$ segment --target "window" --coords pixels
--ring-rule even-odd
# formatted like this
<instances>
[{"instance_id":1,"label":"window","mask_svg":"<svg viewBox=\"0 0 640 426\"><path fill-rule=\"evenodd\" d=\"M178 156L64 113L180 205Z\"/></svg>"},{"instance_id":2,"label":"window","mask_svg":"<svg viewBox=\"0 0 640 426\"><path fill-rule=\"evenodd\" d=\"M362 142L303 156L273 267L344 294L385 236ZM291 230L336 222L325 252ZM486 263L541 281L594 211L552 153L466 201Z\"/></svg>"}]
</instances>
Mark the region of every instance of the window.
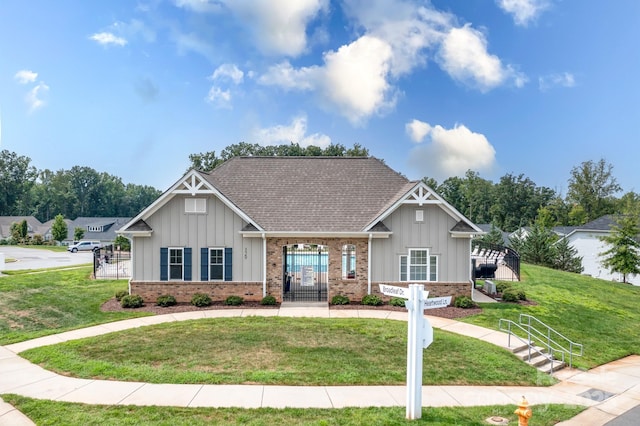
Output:
<instances>
[{"instance_id":1,"label":"window","mask_svg":"<svg viewBox=\"0 0 640 426\"><path fill-rule=\"evenodd\" d=\"M169 269L169 280L183 280L183 248L169 248L169 261L168 265Z\"/></svg>"},{"instance_id":2,"label":"window","mask_svg":"<svg viewBox=\"0 0 640 426\"><path fill-rule=\"evenodd\" d=\"M206 213L206 198L185 198L185 213Z\"/></svg>"},{"instance_id":3,"label":"window","mask_svg":"<svg viewBox=\"0 0 640 426\"><path fill-rule=\"evenodd\" d=\"M428 249L409 249L409 255L401 255L399 259L400 263L399 268L400 274L399 281L438 281L438 256L434 255L429 255Z\"/></svg>"},{"instance_id":4,"label":"window","mask_svg":"<svg viewBox=\"0 0 640 426\"><path fill-rule=\"evenodd\" d=\"M356 279L356 246L352 244L345 244L342 248L342 279Z\"/></svg>"},{"instance_id":5,"label":"window","mask_svg":"<svg viewBox=\"0 0 640 426\"><path fill-rule=\"evenodd\" d=\"M103 232L103 227L102 225L98 226L94 226L88 225L87 227L87 231L90 232Z\"/></svg>"},{"instance_id":6,"label":"window","mask_svg":"<svg viewBox=\"0 0 640 426\"><path fill-rule=\"evenodd\" d=\"M220 248L210 248L209 251L209 280L224 280L224 250Z\"/></svg>"}]
</instances>

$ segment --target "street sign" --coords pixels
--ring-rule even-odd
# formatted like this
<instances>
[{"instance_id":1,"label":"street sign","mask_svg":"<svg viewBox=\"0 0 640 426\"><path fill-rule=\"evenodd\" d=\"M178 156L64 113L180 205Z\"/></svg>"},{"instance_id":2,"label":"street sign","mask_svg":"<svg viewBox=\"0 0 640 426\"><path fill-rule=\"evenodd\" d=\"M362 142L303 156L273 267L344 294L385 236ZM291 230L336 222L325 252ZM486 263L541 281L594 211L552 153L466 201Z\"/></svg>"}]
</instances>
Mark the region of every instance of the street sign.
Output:
<instances>
[{"instance_id":1,"label":"street sign","mask_svg":"<svg viewBox=\"0 0 640 426\"><path fill-rule=\"evenodd\" d=\"M379 286L380 290L384 295L401 298L408 299L410 298L410 292L409 288L380 284ZM427 299L429 292L423 290L424 299Z\"/></svg>"},{"instance_id":2,"label":"street sign","mask_svg":"<svg viewBox=\"0 0 640 426\"><path fill-rule=\"evenodd\" d=\"M424 304L424 309L432 309L444 307L448 306L451 304L452 296L448 296L444 297L441 297L425 299Z\"/></svg>"}]
</instances>

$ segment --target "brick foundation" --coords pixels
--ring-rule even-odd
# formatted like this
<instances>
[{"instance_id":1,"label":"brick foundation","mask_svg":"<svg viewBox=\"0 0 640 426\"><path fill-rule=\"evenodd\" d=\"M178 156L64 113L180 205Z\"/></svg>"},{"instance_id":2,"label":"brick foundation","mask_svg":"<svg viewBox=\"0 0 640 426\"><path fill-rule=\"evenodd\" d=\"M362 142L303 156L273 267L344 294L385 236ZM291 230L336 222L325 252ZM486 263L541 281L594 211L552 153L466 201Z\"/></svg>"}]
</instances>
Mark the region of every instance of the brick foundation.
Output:
<instances>
[{"instance_id":1,"label":"brick foundation","mask_svg":"<svg viewBox=\"0 0 640 426\"><path fill-rule=\"evenodd\" d=\"M262 300L262 282L195 282L171 281L149 282L131 281L131 293L141 295L146 303L155 303L159 296L168 294L174 296L179 303L189 303L193 295L197 293L203 293L208 295L214 302L223 301L230 295L241 296L246 301L258 301Z\"/></svg>"}]
</instances>

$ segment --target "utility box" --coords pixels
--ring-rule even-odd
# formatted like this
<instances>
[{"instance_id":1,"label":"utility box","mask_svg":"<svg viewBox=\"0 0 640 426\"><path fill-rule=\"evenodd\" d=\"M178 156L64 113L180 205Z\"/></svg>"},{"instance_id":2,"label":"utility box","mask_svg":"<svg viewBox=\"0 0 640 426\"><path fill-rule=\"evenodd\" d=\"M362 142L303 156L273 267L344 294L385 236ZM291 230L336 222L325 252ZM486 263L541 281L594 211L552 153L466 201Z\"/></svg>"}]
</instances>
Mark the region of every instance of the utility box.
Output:
<instances>
[{"instance_id":1,"label":"utility box","mask_svg":"<svg viewBox=\"0 0 640 426\"><path fill-rule=\"evenodd\" d=\"M493 295L495 295L497 292L495 283L489 280L485 280L483 288L486 294Z\"/></svg>"}]
</instances>

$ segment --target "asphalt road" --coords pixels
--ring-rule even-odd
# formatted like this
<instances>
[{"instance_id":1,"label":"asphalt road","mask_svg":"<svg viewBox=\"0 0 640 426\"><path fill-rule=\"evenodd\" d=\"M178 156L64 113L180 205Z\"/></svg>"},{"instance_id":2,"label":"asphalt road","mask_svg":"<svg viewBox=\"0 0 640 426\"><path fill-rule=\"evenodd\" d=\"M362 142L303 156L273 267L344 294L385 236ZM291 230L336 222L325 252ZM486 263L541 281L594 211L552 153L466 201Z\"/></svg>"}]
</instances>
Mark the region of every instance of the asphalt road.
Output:
<instances>
[{"instance_id":1,"label":"asphalt road","mask_svg":"<svg viewBox=\"0 0 640 426\"><path fill-rule=\"evenodd\" d=\"M5 270L36 269L87 264L91 264L93 259L93 253L89 252L80 252L76 253L64 252L57 252L49 250L9 246L0 246L0 253L4 254L5 259L9 258L17 260L0 266L0 273L3 265Z\"/></svg>"}]
</instances>

